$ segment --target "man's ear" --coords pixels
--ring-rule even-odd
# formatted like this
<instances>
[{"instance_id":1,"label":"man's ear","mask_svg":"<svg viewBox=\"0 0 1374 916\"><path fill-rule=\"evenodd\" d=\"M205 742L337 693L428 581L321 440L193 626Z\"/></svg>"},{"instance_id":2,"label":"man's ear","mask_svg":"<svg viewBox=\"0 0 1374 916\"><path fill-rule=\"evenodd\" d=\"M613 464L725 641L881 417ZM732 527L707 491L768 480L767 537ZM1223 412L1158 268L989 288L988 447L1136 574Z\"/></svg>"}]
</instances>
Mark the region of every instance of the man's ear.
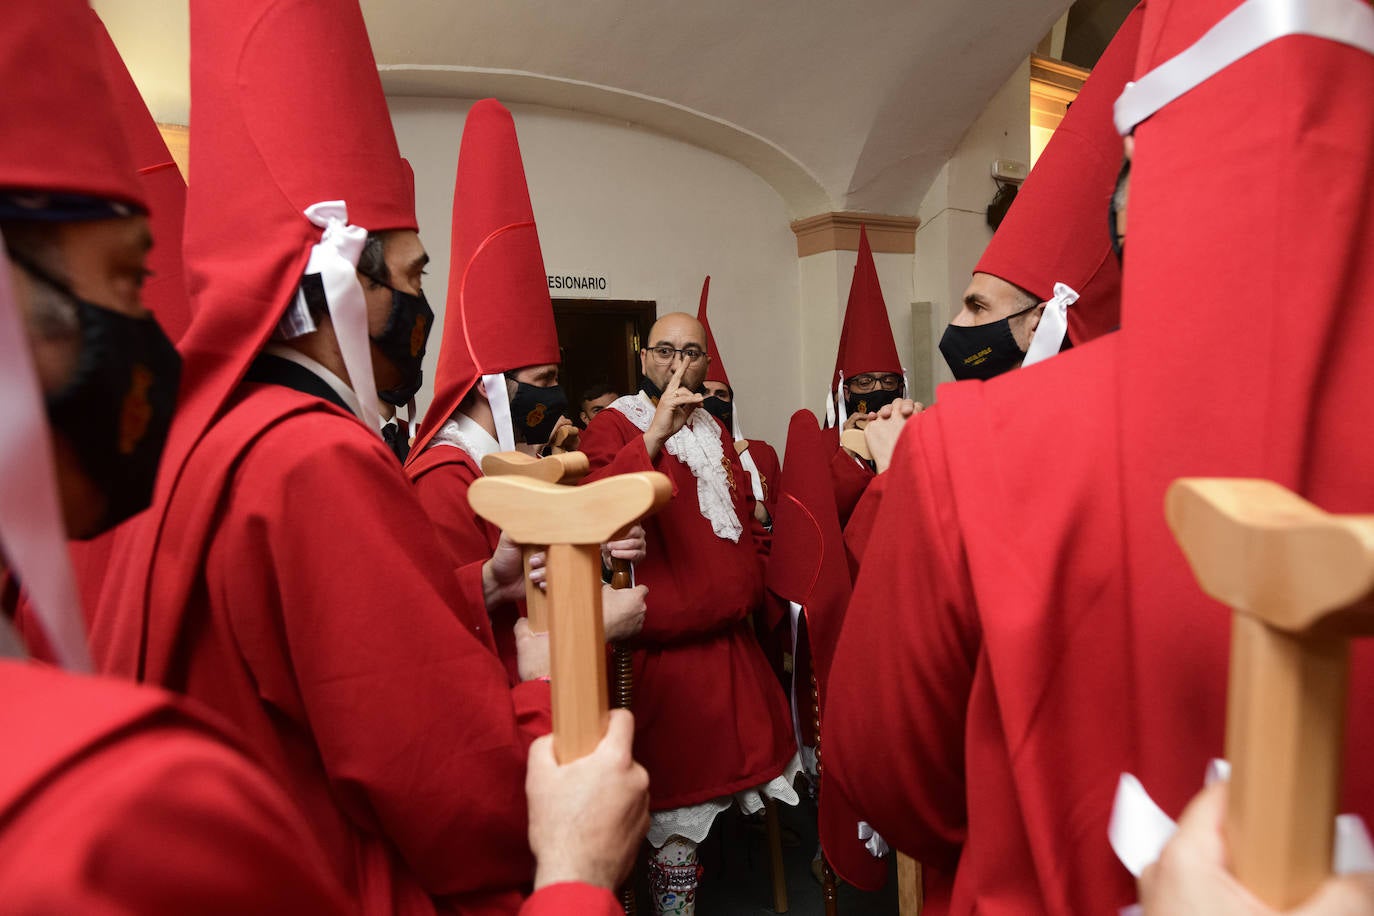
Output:
<instances>
[{"instance_id":1,"label":"man's ear","mask_svg":"<svg viewBox=\"0 0 1374 916\"><path fill-rule=\"evenodd\" d=\"M1042 301L1027 317L1027 330L1028 340L1032 338L1048 303Z\"/></svg>"},{"instance_id":2,"label":"man's ear","mask_svg":"<svg viewBox=\"0 0 1374 916\"><path fill-rule=\"evenodd\" d=\"M641 375L646 378L648 377L648 350L644 348L641 348L640 353Z\"/></svg>"}]
</instances>

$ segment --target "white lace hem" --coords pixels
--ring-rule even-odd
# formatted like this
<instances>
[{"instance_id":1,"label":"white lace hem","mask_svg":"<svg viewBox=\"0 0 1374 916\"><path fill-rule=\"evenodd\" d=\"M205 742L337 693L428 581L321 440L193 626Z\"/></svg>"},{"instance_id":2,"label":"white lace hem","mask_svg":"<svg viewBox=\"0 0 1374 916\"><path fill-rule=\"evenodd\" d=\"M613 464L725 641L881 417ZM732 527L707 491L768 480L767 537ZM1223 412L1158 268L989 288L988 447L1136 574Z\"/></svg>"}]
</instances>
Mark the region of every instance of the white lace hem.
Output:
<instances>
[{"instance_id":1,"label":"white lace hem","mask_svg":"<svg viewBox=\"0 0 1374 916\"><path fill-rule=\"evenodd\" d=\"M766 783L696 805L651 813L651 824L647 837L653 848L661 848L670 837L676 835L698 844L705 840L716 817L736 803L745 814L752 814L764 808L764 795L793 807L799 804L799 797L792 783L801 768L800 758L794 754L782 774Z\"/></svg>"}]
</instances>

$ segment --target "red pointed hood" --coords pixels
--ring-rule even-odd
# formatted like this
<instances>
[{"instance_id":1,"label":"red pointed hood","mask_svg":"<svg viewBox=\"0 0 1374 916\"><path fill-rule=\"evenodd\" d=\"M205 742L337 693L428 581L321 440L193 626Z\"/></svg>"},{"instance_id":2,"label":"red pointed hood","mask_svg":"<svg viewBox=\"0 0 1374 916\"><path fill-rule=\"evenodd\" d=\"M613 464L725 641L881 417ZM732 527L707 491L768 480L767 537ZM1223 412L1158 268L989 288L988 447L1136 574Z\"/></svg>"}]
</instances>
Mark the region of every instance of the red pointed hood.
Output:
<instances>
[{"instance_id":1,"label":"red pointed hood","mask_svg":"<svg viewBox=\"0 0 1374 916\"><path fill-rule=\"evenodd\" d=\"M173 341L180 340L191 320L182 263L182 233L186 200L186 184L155 122L108 33L92 11L100 47L100 58L105 78L115 98L116 109L133 159L142 193L148 203L150 229L155 243L148 259L149 276L143 287L141 297L144 306L154 313L163 329Z\"/></svg>"},{"instance_id":2,"label":"red pointed hood","mask_svg":"<svg viewBox=\"0 0 1374 916\"><path fill-rule=\"evenodd\" d=\"M974 271L992 274L1028 291L1043 303L1053 298L1055 283L1064 283L1078 294L1078 300L1067 309L1069 338L1077 345L1114 330L1120 325L1120 265L1111 248L1108 226L1108 205L1121 164L1123 146L1112 122L1112 105L1133 73L1145 7L1144 1L1127 16L1031 172Z\"/></svg>"},{"instance_id":3,"label":"red pointed hood","mask_svg":"<svg viewBox=\"0 0 1374 916\"><path fill-rule=\"evenodd\" d=\"M467 115L456 174L449 284L443 333L435 379L435 394L410 455L417 456L483 375L503 373L526 366L560 362L559 348L546 276L513 118L508 110L493 98L477 102Z\"/></svg>"},{"instance_id":4,"label":"red pointed hood","mask_svg":"<svg viewBox=\"0 0 1374 916\"><path fill-rule=\"evenodd\" d=\"M6 90L0 96L0 189L15 192L56 192L96 197L146 211L146 203L117 119L115 104L101 68L100 29L87 4L78 0L49 0L43 3L9 4L0 38L0 65L4 70ZM7 258L0 256L0 381L6 404L5 443L23 445L0 450L0 543L9 571L24 584L30 604L56 660L74 670L90 670L80 602L67 551L61 504L56 484L48 419Z\"/></svg>"},{"instance_id":5,"label":"red pointed hood","mask_svg":"<svg viewBox=\"0 0 1374 916\"><path fill-rule=\"evenodd\" d=\"M349 224L372 232L416 228L413 193L403 169L358 0L192 0L190 11L192 130L191 170L197 177L188 190L184 251L193 318L180 346L186 359L182 400L164 463L178 466L269 338L295 294L312 249L324 234L303 212L319 202L344 201Z\"/></svg>"},{"instance_id":6,"label":"red pointed hood","mask_svg":"<svg viewBox=\"0 0 1374 916\"><path fill-rule=\"evenodd\" d=\"M817 680L824 686L850 589L849 574L829 470L829 459L834 450L826 447L826 438L811 411L803 409L795 412L790 421L775 522L775 534L766 573L766 586L784 600L800 603L806 610L816 662Z\"/></svg>"},{"instance_id":7,"label":"red pointed hood","mask_svg":"<svg viewBox=\"0 0 1374 916\"><path fill-rule=\"evenodd\" d=\"M861 227L859 250L843 323L834 376L830 380L832 389L839 378L867 372L878 372L899 374L903 372L865 227Z\"/></svg>"},{"instance_id":8,"label":"red pointed hood","mask_svg":"<svg viewBox=\"0 0 1374 916\"><path fill-rule=\"evenodd\" d=\"M1198 595L1197 586L1166 526L1162 509L1166 487L1179 476L1262 477L1278 481L1332 513L1359 513L1374 509L1374 483L1363 457L1374 451L1374 421L1368 394L1374 390L1374 308L1374 222L1368 215L1374 187L1374 54L1335 41L1296 35L1276 39L1220 71L1135 126L1124 278L1120 397L1126 564L1138 654L1180 645L1179 620L1147 609L1178 606L1177 595ZM1151 70L1188 48L1235 6L1235 0L1152 0L1140 46L1139 85ZM1209 650L1224 652L1228 618L1219 606L1212 616L1187 624L1189 657L1168 660L1180 669ZM1151 747L1141 775L1157 798L1182 799L1178 785L1158 780L1150 764L1165 772L1169 749ZM1374 7L1350 0L1341 34L1374 36ZM1170 700L1199 695L1200 662L1163 693ZM1163 670L1165 663L1136 662L1144 672ZM1369 752L1367 730L1351 738Z\"/></svg>"},{"instance_id":9,"label":"red pointed hood","mask_svg":"<svg viewBox=\"0 0 1374 916\"><path fill-rule=\"evenodd\" d=\"M710 361L704 381L722 384L733 389L711 328L709 322L707 313L710 278L708 274L704 280L700 296L697 319L702 325L706 332L708 354Z\"/></svg>"},{"instance_id":10,"label":"red pointed hood","mask_svg":"<svg viewBox=\"0 0 1374 916\"><path fill-rule=\"evenodd\" d=\"M790 419L785 456L786 460L775 511L775 535L766 573L766 587L781 599L803 606L818 697L823 708L836 646L851 593L849 570L829 469L829 458L833 451L811 410L798 410ZM828 859L837 872L853 885L872 890L882 886L886 878L886 860L872 857L857 836L857 816L843 796L827 790L823 779L819 828ZM810 716L807 687L803 684L797 698L801 715ZM825 723L822 719L820 743L823 767Z\"/></svg>"},{"instance_id":11,"label":"red pointed hood","mask_svg":"<svg viewBox=\"0 0 1374 916\"><path fill-rule=\"evenodd\" d=\"M101 66L99 28L86 3L58 0L53 2L8 4L0 37L0 62L9 78L0 102L0 189L38 189L84 195L131 204L146 212L148 208L126 145L118 140L121 128Z\"/></svg>"}]
</instances>

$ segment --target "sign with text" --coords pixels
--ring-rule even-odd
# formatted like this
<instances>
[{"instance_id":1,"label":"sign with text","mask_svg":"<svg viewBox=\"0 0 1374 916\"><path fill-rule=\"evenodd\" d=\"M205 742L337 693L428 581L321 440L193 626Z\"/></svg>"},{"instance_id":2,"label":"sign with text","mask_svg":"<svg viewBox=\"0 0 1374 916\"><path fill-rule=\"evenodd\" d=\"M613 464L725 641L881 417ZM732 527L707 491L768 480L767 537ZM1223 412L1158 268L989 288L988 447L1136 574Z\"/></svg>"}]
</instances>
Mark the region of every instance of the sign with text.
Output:
<instances>
[{"instance_id":1,"label":"sign with text","mask_svg":"<svg viewBox=\"0 0 1374 916\"><path fill-rule=\"evenodd\" d=\"M565 275L547 275L548 288L552 292L560 292L581 291L597 293L605 293L608 289L607 277L590 275Z\"/></svg>"}]
</instances>

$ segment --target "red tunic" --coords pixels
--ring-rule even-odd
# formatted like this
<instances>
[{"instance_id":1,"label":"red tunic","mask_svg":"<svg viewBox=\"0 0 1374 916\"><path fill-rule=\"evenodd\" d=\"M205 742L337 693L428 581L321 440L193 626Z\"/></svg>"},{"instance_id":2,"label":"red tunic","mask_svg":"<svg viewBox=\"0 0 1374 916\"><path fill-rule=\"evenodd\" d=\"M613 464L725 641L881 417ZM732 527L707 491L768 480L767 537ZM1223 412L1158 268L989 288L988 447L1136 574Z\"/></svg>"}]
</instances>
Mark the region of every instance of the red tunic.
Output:
<instances>
[{"instance_id":1,"label":"red tunic","mask_svg":"<svg viewBox=\"0 0 1374 916\"><path fill-rule=\"evenodd\" d=\"M830 465L837 509L842 528L847 525L850 517L863 495L866 488L876 475L869 465L855 458L839 445L839 429L831 427L823 431L831 453Z\"/></svg>"},{"instance_id":2,"label":"red tunic","mask_svg":"<svg viewBox=\"0 0 1374 916\"><path fill-rule=\"evenodd\" d=\"M167 694L104 680L74 677L32 664L0 662L0 730L7 750L0 757L0 899L7 914L52 913L343 914L351 910L299 812L264 772L223 743L220 733L187 712Z\"/></svg>"},{"instance_id":3,"label":"red tunic","mask_svg":"<svg viewBox=\"0 0 1374 916\"><path fill-rule=\"evenodd\" d=\"M748 624L748 615L762 603L763 573L747 479L725 431L720 427L721 445L735 480L735 508L745 527L738 543L717 537L697 506L695 479L686 465L664 451L651 463L640 432L619 410L607 409L594 418L580 439L592 471L587 480L623 473L657 470L670 476L676 495L662 511L645 521L647 557L635 567L636 583L648 585L647 610L634 661L635 758L645 766L651 777L651 808L661 810L689 806L767 782L781 774L795 750L787 701Z\"/></svg>"},{"instance_id":4,"label":"red tunic","mask_svg":"<svg viewBox=\"0 0 1374 916\"><path fill-rule=\"evenodd\" d=\"M499 541L500 529L476 514L467 502L468 487L483 474L476 463L463 449L446 445L438 445L429 448L406 466L406 471L455 568L478 569L490 558ZM513 627L520 613L513 603L489 610L497 649L513 685L520 683Z\"/></svg>"},{"instance_id":5,"label":"red tunic","mask_svg":"<svg viewBox=\"0 0 1374 916\"><path fill-rule=\"evenodd\" d=\"M781 478L781 464L775 449L764 440L746 439L749 445L748 452L752 457L762 478L763 496L763 503L771 519L776 509Z\"/></svg>"},{"instance_id":6,"label":"red tunic","mask_svg":"<svg viewBox=\"0 0 1374 916\"><path fill-rule=\"evenodd\" d=\"M504 671L495 657L478 584L461 589L410 484L384 444L351 416L319 399L278 385L244 384L193 452L169 496L139 520L139 536L110 565L127 579L107 592L92 635L93 653L106 672L164 685L197 698L236 723L256 753L306 811L342 884L371 912L434 912L432 897L465 912L514 912L534 870L527 844L524 788L525 751Z\"/></svg>"},{"instance_id":7,"label":"red tunic","mask_svg":"<svg viewBox=\"0 0 1374 916\"><path fill-rule=\"evenodd\" d=\"M1360 457L1374 448L1368 421L1371 368L1374 227L1363 205L1374 182L1374 57L1332 42L1296 36L1262 47L1172 103L1136 129L1121 332L987 383L944 385L936 408L910 420L898 446L835 660L827 706L827 774L892 844L943 870L954 869L953 913L1108 913L1135 898L1134 884L1105 839L1119 773L1133 771L1164 810L1175 817L1201 786L1206 760L1223 752L1230 614L1202 593L1164 522L1164 492L1180 476L1264 477L1278 481L1332 512L1368 512L1374 505L1374 481ZM1364 710L1374 690L1374 656L1367 640L1354 648L1342 810L1374 815L1373 733ZM1150 3L1141 48L1158 63L1181 51L1235 3ZM1267 97L1274 72L1284 72L1284 92L1257 126L1250 103ZM1160 320L1183 292L1195 304L1181 320ZM1149 34L1166 16L1187 34Z\"/></svg>"}]
</instances>

